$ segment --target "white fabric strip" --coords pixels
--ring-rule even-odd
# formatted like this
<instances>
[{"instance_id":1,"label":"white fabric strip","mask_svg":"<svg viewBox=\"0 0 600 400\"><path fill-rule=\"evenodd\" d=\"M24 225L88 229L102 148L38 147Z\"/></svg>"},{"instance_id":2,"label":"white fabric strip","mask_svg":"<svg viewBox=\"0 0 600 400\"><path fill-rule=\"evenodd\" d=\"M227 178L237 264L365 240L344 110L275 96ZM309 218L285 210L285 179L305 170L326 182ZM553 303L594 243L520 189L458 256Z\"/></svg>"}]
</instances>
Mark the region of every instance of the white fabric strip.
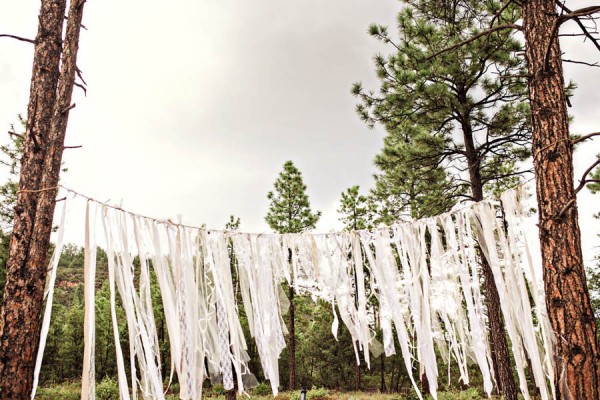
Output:
<instances>
[{"instance_id":1,"label":"white fabric strip","mask_svg":"<svg viewBox=\"0 0 600 400\"><path fill-rule=\"evenodd\" d=\"M96 269L96 248L95 237L96 205L92 205L94 210L92 218L90 215L90 200L86 205L85 236L84 261L84 348L81 400L90 400L95 399L95 291Z\"/></svg>"},{"instance_id":2,"label":"white fabric strip","mask_svg":"<svg viewBox=\"0 0 600 400\"><path fill-rule=\"evenodd\" d=\"M33 385L31 395L31 400L35 397L39 380L39 375L41 368L42 361L50 325L56 277L59 262L63 246L63 242L66 214L67 198L64 199L62 208L57 240L54 251L49 263L50 269L49 277L45 294L46 302L40 335L39 345L35 363Z\"/></svg>"},{"instance_id":3,"label":"white fabric strip","mask_svg":"<svg viewBox=\"0 0 600 400\"><path fill-rule=\"evenodd\" d=\"M279 360L287 332L282 316L290 305L281 286L283 282L292 283L298 294L306 294L330 302L333 315L332 334L336 337L341 321L350 333L358 364L361 350L369 367L370 352L394 355L397 344L418 397L422 399L414 374L426 375L432 397L437 398L438 373L437 353L448 366L456 361L462 383L469 384L469 365L476 363L483 376L484 389L490 396L494 383L477 251L478 244L493 269L524 399L528 399L525 371L528 357L543 400L553 398L552 332L546 315L539 257L525 225L524 191L519 189L503 194L505 228L499 202L486 201L434 218L365 231L317 234L256 235L189 228L182 225L152 220L103 205L100 209L108 261L111 315L115 342L120 399L163 399L164 393L159 344L151 294L151 273L155 274L160 290L170 344L171 377L177 373L181 399L200 399L205 377L222 383L227 390L234 388L234 375L241 394L250 376L246 342L239 319L239 308L243 305L265 377L269 379L275 396L279 385ZM93 206L86 210L85 279L85 341L82 399L94 399L94 332L95 230ZM126 375L116 310L116 290L120 296L129 334L130 378ZM58 255L53 256L41 343L42 347L47 331ZM374 340L375 318L371 297L377 296L384 345ZM57 248L62 246L65 204ZM38 354L37 375L44 348Z\"/></svg>"}]
</instances>

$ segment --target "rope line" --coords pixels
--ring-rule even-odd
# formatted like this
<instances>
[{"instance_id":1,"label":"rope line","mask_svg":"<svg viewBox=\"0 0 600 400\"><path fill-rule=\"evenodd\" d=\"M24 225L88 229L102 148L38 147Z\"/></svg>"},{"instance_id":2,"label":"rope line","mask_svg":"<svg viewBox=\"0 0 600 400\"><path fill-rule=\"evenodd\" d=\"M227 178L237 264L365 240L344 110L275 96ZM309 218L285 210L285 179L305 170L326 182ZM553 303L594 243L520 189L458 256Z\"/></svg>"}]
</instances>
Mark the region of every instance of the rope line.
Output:
<instances>
[{"instance_id":1,"label":"rope line","mask_svg":"<svg viewBox=\"0 0 600 400\"><path fill-rule=\"evenodd\" d=\"M100 201L92 197L67 187L63 185L59 185L59 187L77 196L98 204L130 215L136 217L143 218L161 224L171 225L177 227L186 228L200 231L215 232L222 232L226 234L233 233L244 233L261 236L279 235L275 233L252 233L221 229L214 229L203 226L199 226L177 223L169 219L161 219L133 212L125 209L119 206L112 205L106 202ZM478 203L473 202L441 214L437 215L436 217L455 214ZM533 181L533 177L524 181L505 191L506 192L517 189ZM369 232L378 230L379 228L351 230L347 232ZM392 226L406 224L412 224L419 220L411 220L403 223L396 223L390 226L385 227L386 230ZM326 233L311 233L311 235L318 236L325 236L337 232L332 230ZM494 196L489 196L480 201L482 202L491 201L499 201ZM286 233L287 236L292 236L305 234L306 232L298 233Z\"/></svg>"}]
</instances>

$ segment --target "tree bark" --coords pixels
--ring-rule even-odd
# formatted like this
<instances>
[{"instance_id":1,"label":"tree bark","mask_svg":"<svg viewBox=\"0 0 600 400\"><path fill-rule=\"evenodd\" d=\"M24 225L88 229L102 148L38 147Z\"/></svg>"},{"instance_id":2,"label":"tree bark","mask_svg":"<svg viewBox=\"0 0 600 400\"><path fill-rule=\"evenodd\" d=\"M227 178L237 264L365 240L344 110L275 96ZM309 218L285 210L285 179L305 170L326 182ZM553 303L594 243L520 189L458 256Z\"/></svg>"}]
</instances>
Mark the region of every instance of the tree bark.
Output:
<instances>
[{"instance_id":1,"label":"tree bark","mask_svg":"<svg viewBox=\"0 0 600 400\"><path fill-rule=\"evenodd\" d=\"M381 357L381 385L380 389L381 393L385 393L386 386L385 383L385 354L383 354L379 357Z\"/></svg>"},{"instance_id":2,"label":"tree bark","mask_svg":"<svg viewBox=\"0 0 600 400\"><path fill-rule=\"evenodd\" d=\"M505 326L500 304L500 299L491 267L481 251L479 251L480 261L484 279L486 304L490 329L489 338L494 374L499 386L499 390L505 400L517 400L517 388L512 370L506 337ZM465 145L465 150L468 161L468 169L473 201L480 201L484 199L479 156L476 152L472 128L467 115L462 122L462 128ZM466 96L463 104L467 104Z\"/></svg>"},{"instance_id":3,"label":"tree bark","mask_svg":"<svg viewBox=\"0 0 600 400\"><path fill-rule=\"evenodd\" d=\"M292 282L289 288L289 301L290 299L289 316L290 320L289 321L289 383L288 387L290 391L295 389L295 365L295 316L294 297L295 293Z\"/></svg>"},{"instance_id":4,"label":"tree bark","mask_svg":"<svg viewBox=\"0 0 600 400\"><path fill-rule=\"evenodd\" d=\"M573 150L569 135L569 122L566 102L560 45L557 38L558 17L555 0L529 0L523 2L523 25L529 73L529 93L533 141L534 166L539 216L539 227L547 311L556 337L555 348L555 389L560 399L596 399L600 398L599 354L595 320L592 312L584 268L573 174ZM549 49L549 56L546 63L546 54Z\"/></svg>"},{"instance_id":5,"label":"tree bark","mask_svg":"<svg viewBox=\"0 0 600 400\"><path fill-rule=\"evenodd\" d=\"M2 399L24 399L29 397L32 388L33 372L39 339L40 317L46 274L51 230L68 116L76 70L76 60L83 7L83 1L75 0L71 2L64 45L62 41L62 28L65 15L66 0L42 0L34 56L25 139L25 148L21 163L20 179L7 267L6 284L0 321L0 387Z\"/></svg>"},{"instance_id":6,"label":"tree bark","mask_svg":"<svg viewBox=\"0 0 600 400\"><path fill-rule=\"evenodd\" d=\"M422 393L429 393L430 390L428 381L427 376L425 373L422 373L420 377L421 389Z\"/></svg>"}]
</instances>

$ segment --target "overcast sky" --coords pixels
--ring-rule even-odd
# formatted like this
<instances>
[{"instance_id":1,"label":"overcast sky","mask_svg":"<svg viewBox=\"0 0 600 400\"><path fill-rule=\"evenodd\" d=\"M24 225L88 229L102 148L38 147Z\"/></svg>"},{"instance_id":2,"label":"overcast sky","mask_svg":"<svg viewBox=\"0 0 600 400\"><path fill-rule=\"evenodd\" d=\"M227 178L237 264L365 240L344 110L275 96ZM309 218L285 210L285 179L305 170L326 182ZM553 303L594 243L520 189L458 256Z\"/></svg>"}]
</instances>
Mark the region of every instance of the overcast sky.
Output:
<instances>
[{"instance_id":1,"label":"overcast sky","mask_svg":"<svg viewBox=\"0 0 600 400\"><path fill-rule=\"evenodd\" d=\"M366 34L368 24L375 22L392 26L401 3L396 0L265 0L252 2L237 0L173 0L168 2L148 0L88 0L83 21L88 30L82 32L78 63L88 84L87 98L78 89L75 96L76 108L71 112L66 145L83 145L83 149L67 150L64 159L70 171L61 178L65 185L99 199L123 204L126 209L162 218L181 214L187 224L222 228L231 213L241 217L243 231L269 231L264 219L268 204L266 196L286 160L292 160L303 173L313 207L324 212L317 230L324 231L339 228L336 211L341 192L356 183L366 190L372 186L373 158L382 146L382 129L369 130L354 113L355 98L349 93L352 82L361 81L369 88L378 88L371 57L376 53L389 51ZM17 114L26 112L33 47L26 43L0 38L0 143L7 143L9 125L17 122ZM566 75L579 83L571 110L574 116L573 132L583 134L600 130L597 111L600 98L600 70L567 64ZM36 31L39 0L0 0L0 32L34 38ZM587 261L593 256L598 224L590 215L600 210L600 202L585 193L580 203ZM600 55L578 38L564 38L565 58L599 61ZM586 168L600 150L600 140L583 145L576 157L578 172ZM583 7L592 1L576 1Z\"/></svg>"}]
</instances>

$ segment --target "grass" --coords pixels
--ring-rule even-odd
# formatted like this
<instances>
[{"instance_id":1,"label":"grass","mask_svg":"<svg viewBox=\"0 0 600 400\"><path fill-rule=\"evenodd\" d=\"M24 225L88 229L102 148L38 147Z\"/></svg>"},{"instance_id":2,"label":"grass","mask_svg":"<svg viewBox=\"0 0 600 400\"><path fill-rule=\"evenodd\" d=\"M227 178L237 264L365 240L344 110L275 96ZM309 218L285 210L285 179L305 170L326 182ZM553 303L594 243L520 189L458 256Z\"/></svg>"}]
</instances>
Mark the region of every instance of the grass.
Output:
<instances>
[{"instance_id":1,"label":"grass","mask_svg":"<svg viewBox=\"0 0 600 400\"><path fill-rule=\"evenodd\" d=\"M367 392L341 392L314 388L307 392L307 400L417 400L418 396L414 395L405 396L398 394L386 394L375 392L371 393ZM80 382L72 382L39 388L35 399L44 400L80 400ZM477 389L473 388L461 391L438 392L438 400L478 400L484 398ZM118 388L114 380L110 379L101 382L97 382L96 386L97 400L103 400L118 399ZM209 388L204 393L203 398L214 400L223 400L226 398L218 388L214 390ZM293 392L284 392L279 394L276 399L281 400L300 400L300 391ZM250 396L254 400L274 400L273 396L269 394L265 394L262 390L258 390L262 394ZM167 396L167 400L178 400L177 393L172 393ZM238 396L239 400L246 397Z\"/></svg>"}]
</instances>

